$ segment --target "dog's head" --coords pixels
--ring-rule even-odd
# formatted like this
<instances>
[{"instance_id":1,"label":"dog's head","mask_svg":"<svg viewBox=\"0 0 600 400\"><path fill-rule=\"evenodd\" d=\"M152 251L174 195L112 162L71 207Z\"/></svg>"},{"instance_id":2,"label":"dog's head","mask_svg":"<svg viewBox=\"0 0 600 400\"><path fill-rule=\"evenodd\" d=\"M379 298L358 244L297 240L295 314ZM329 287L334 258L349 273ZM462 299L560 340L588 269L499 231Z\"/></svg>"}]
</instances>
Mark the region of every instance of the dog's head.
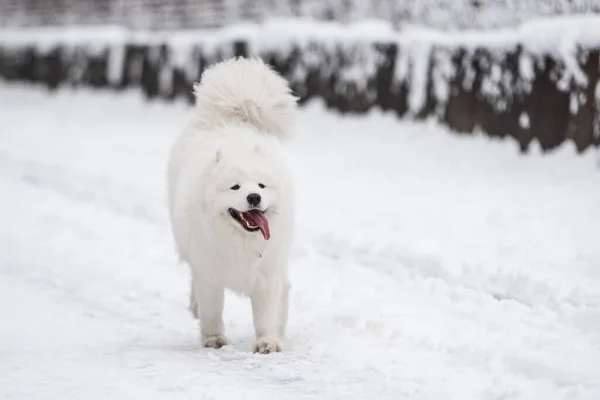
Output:
<instances>
[{"instance_id":1,"label":"dog's head","mask_svg":"<svg viewBox=\"0 0 600 400\"><path fill-rule=\"evenodd\" d=\"M286 176L281 174L280 166L273 162L264 154L257 150L243 154L237 153L233 154L220 151L216 154L214 167L209 174L205 194L205 203L210 213L224 223L245 235L252 235L261 234L265 241L271 238L271 228L281 212L290 211L284 209L286 205Z\"/></svg>"}]
</instances>

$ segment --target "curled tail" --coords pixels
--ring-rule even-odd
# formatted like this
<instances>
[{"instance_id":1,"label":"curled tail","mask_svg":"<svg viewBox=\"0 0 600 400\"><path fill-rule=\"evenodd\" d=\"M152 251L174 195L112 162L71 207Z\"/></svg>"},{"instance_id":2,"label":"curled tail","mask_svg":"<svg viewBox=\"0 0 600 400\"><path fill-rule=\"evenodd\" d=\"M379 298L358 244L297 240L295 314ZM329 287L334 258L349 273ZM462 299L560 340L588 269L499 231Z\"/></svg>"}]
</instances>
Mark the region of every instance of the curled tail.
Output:
<instances>
[{"instance_id":1,"label":"curled tail","mask_svg":"<svg viewBox=\"0 0 600 400\"><path fill-rule=\"evenodd\" d=\"M233 58L213 65L205 70L199 83L194 85L194 92L196 99L196 108L202 121L214 124L246 123L252 125L262 132L276 135L282 140L291 134L296 112L297 98L291 94L291 90L286 80L261 60L257 58Z\"/></svg>"}]
</instances>

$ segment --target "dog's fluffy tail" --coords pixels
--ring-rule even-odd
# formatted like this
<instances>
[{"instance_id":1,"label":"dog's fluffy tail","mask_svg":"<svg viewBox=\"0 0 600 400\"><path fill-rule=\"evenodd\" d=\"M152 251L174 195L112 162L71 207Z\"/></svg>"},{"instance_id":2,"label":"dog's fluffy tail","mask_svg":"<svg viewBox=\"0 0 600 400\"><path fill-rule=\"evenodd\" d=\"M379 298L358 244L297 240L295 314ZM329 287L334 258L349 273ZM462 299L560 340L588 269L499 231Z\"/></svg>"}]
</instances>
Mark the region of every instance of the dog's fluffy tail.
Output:
<instances>
[{"instance_id":1,"label":"dog's fluffy tail","mask_svg":"<svg viewBox=\"0 0 600 400\"><path fill-rule=\"evenodd\" d=\"M297 107L297 98L291 94L291 90L286 80L261 60L257 58L233 58L213 65L205 70L199 83L194 85L197 111L201 122L214 126L228 124L234 122L251 124L262 132L277 135L281 140L291 135Z\"/></svg>"}]
</instances>

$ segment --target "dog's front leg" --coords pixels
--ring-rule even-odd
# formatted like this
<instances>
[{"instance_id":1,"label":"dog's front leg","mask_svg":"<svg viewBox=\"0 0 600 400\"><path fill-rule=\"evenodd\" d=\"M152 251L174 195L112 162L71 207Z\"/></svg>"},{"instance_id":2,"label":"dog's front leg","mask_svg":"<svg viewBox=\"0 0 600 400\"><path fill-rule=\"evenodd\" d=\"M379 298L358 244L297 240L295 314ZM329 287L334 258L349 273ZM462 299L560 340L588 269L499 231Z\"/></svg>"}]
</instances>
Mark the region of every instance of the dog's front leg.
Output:
<instances>
[{"instance_id":1,"label":"dog's front leg","mask_svg":"<svg viewBox=\"0 0 600 400\"><path fill-rule=\"evenodd\" d=\"M219 348L230 343L225 336L225 329L222 315L224 308L224 288L206 283L199 279L194 277L193 282L194 297L196 301L197 316L199 316L203 347Z\"/></svg>"},{"instance_id":2,"label":"dog's front leg","mask_svg":"<svg viewBox=\"0 0 600 400\"><path fill-rule=\"evenodd\" d=\"M285 330L285 326L287 322L288 296L289 285L285 282L278 282L256 290L251 297L253 315L256 337L256 342L254 348L254 352L265 354L273 352L280 352L282 349L282 343Z\"/></svg>"}]
</instances>

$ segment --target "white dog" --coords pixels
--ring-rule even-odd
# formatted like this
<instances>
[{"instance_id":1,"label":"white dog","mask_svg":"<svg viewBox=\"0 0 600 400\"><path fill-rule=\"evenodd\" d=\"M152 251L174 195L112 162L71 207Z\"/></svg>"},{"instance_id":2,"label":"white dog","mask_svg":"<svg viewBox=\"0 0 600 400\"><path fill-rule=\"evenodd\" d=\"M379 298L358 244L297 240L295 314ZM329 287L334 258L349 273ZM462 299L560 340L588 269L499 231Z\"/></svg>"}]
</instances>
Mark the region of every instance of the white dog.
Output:
<instances>
[{"instance_id":1,"label":"white dog","mask_svg":"<svg viewBox=\"0 0 600 400\"><path fill-rule=\"evenodd\" d=\"M168 170L168 194L170 218L176 246L181 260L191 265L192 287L190 295L190 310L199 320L204 347L218 348L229 343L226 337L222 315L224 307L224 290L228 289L251 298L256 340L254 351L260 353L281 352L288 311L288 260L292 239L294 209L291 177L281 151L281 140L291 135L297 104L286 81L260 60L238 58L215 64L204 72L200 83L194 86L196 102L188 125L171 149Z\"/></svg>"}]
</instances>

